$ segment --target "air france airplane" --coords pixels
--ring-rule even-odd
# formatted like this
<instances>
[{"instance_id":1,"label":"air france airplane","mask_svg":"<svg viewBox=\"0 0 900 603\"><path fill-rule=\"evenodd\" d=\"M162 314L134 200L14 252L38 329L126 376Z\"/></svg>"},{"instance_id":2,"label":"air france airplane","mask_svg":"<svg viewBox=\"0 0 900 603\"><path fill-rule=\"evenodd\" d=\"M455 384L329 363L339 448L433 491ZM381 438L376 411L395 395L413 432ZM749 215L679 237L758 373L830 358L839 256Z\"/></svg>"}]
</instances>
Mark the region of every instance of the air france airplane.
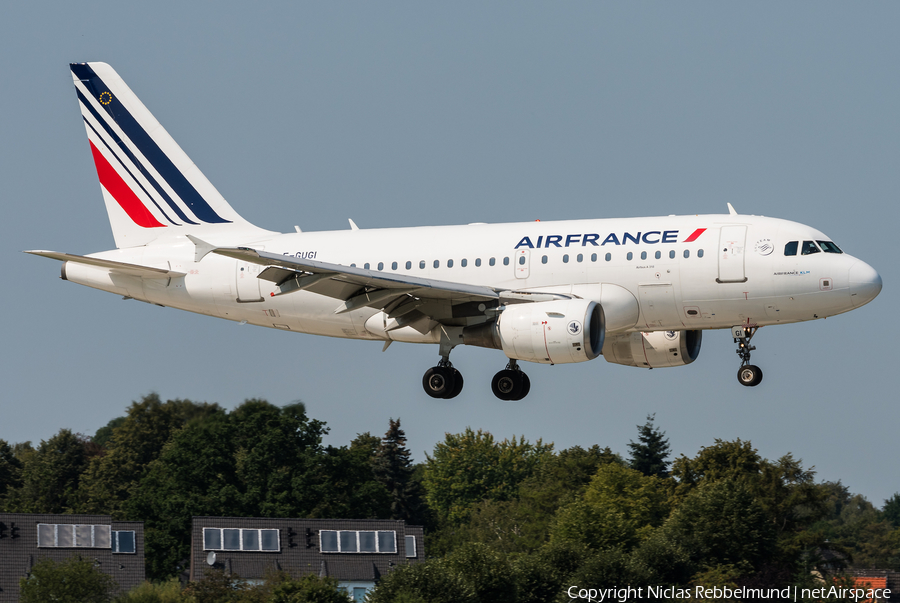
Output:
<instances>
[{"instance_id":1,"label":"air france airplane","mask_svg":"<svg viewBox=\"0 0 900 603\"><path fill-rule=\"evenodd\" d=\"M763 372L751 362L751 339L759 327L825 318L855 309L873 300L882 289L881 277L870 265L843 252L828 236L806 225L779 219L738 214L728 203L729 214L378 229L360 229L351 221L347 231L276 233L252 225L237 214L108 64L79 62L70 68L117 249L83 256L47 251L26 252L62 261L62 279L142 301L269 328L327 336L381 341L437 344L441 360L423 375L424 392L435 398L454 398L463 388L463 377L448 360L452 349L461 344L502 350L509 363L492 378L492 392L502 400L521 400L531 387L518 361L552 364L584 362L603 356L608 362L644 368L690 365L698 356L703 329L730 329L741 361L737 380L744 386L759 385Z\"/></svg>"}]
</instances>

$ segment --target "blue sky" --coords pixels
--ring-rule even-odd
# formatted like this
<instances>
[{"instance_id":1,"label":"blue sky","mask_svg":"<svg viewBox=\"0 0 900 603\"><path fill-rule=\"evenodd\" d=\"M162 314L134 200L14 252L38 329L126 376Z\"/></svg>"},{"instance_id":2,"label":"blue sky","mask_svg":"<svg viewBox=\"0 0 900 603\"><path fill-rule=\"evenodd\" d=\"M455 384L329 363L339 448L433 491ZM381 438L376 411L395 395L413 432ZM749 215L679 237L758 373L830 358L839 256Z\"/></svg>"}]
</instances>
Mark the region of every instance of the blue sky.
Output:
<instances>
[{"instance_id":1,"label":"blue sky","mask_svg":"<svg viewBox=\"0 0 900 603\"><path fill-rule=\"evenodd\" d=\"M2 284L4 320L0 356L0 439L39 442L64 427L91 434L145 393L217 402L229 408L252 396L283 404L299 399L332 429L328 443L343 444L360 432L384 433L389 418L400 416L417 461L447 433L472 428L554 442L558 448L599 444L624 454L648 412L668 434L674 453L692 455L716 438L749 440L769 459L791 452L824 479L840 480L878 505L900 487L900 468L891 453L900 423L893 364L900 329L892 316L898 279L895 244L900 192L900 40L896 35L900 5L893 3L450 3L159 2L9 3L0 10L0 47L6 60L6 85L0 95L0 176L4 196L0 243L7 272ZM706 332L699 360L688 367L648 371L608 364L602 358L579 366L530 366L531 395L519 403L497 401L489 392L489 380L505 363L499 351L457 348L452 361L466 376L466 389L455 401L433 401L421 391L421 374L438 359L436 346L395 345L383 354L379 343L336 340L266 330L134 302L58 280L59 263L19 253L32 248L88 253L114 247L68 69L68 62L91 60L110 62L239 213L258 225L280 231L346 229L351 217L361 228L725 212L729 201L741 212L781 217L812 225L881 272L885 289L870 306L825 321L765 328L754 339L765 380L758 388L741 388L734 377L739 363L728 331Z\"/></svg>"}]
</instances>

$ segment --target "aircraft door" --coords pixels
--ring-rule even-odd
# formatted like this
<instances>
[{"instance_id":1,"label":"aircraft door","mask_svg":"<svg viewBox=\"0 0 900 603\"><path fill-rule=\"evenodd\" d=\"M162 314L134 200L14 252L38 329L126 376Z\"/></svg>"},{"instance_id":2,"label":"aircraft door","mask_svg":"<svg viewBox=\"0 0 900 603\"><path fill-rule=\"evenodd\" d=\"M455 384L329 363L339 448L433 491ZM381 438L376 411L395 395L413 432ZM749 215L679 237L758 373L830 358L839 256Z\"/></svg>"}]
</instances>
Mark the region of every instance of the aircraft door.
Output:
<instances>
[{"instance_id":1,"label":"aircraft door","mask_svg":"<svg viewBox=\"0 0 900 603\"><path fill-rule=\"evenodd\" d=\"M237 301L241 303L256 302L261 302L263 299L260 293L260 289L258 276L261 268L259 265L241 261L236 261L236 279Z\"/></svg>"},{"instance_id":2,"label":"aircraft door","mask_svg":"<svg viewBox=\"0 0 900 603\"><path fill-rule=\"evenodd\" d=\"M530 272L530 249L524 248L516 251L514 258L514 269L516 278L523 279L528 279Z\"/></svg>"},{"instance_id":3,"label":"aircraft door","mask_svg":"<svg viewBox=\"0 0 900 603\"><path fill-rule=\"evenodd\" d=\"M745 267L745 250L746 226L723 226L720 231L720 238L718 252L718 274L717 283L735 283L746 282Z\"/></svg>"}]
</instances>

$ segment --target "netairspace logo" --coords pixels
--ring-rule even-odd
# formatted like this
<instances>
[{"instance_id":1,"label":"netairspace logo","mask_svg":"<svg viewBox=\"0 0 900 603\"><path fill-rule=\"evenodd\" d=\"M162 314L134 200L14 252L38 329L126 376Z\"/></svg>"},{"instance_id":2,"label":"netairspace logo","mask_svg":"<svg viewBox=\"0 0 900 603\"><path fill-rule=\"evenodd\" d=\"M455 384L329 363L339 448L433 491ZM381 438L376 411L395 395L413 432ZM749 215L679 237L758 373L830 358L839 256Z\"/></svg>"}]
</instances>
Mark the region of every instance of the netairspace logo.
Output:
<instances>
[{"instance_id":1,"label":"netairspace logo","mask_svg":"<svg viewBox=\"0 0 900 603\"><path fill-rule=\"evenodd\" d=\"M574 601L581 599L596 603L602 603L606 601L623 603L645 599L655 600L662 599L689 599L693 597L699 599L766 599L796 601L800 598L836 598L855 602L871 600L888 600L892 594L890 589L853 588L833 586L810 589L806 588L788 587L782 589L770 588L754 588L742 587L738 588L697 586L692 589L686 588L657 586L639 587L617 587L602 589L584 588L572 586L567 589L568 598Z\"/></svg>"}]
</instances>

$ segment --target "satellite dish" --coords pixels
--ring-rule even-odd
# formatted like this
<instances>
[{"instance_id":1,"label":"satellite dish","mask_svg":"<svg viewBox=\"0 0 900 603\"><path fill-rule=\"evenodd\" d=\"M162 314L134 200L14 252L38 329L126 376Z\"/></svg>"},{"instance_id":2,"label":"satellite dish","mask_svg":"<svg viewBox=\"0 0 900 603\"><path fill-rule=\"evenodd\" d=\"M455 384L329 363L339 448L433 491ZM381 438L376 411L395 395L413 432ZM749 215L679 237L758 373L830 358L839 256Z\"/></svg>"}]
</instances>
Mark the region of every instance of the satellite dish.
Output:
<instances>
[{"instance_id":1,"label":"satellite dish","mask_svg":"<svg viewBox=\"0 0 900 603\"><path fill-rule=\"evenodd\" d=\"M213 551L208 554L207 559L207 564L210 566L214 566L216 562L216 553Z\"/></svg>"}]
</instances>

